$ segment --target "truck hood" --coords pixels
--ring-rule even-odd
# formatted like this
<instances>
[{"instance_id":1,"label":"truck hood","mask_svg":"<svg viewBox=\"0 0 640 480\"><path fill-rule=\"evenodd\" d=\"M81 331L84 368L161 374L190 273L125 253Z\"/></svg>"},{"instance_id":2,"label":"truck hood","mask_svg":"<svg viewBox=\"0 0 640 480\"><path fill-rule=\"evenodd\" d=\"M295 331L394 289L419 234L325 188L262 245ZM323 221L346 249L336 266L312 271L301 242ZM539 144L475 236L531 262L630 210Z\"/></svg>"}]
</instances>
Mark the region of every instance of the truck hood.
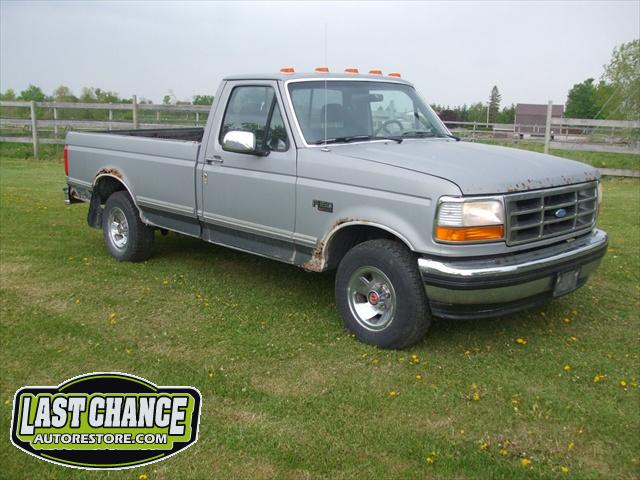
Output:
<instances>
[{"instance_id":1,"label":"truck hood","mask_svg":"<svg viewBox=\"0 0 640 480\"><path fill-rule=\"evenodd\" d=\"M456 184L463 194L470 195L505 193L552 187L589 181L599 178L598 170L582 163L562 158L519 149L444 139L408 139L400 144L393 142L381 142L339 145L331 146L332 154L361 159L440 177Z\"/></svg>"}]
</instances>

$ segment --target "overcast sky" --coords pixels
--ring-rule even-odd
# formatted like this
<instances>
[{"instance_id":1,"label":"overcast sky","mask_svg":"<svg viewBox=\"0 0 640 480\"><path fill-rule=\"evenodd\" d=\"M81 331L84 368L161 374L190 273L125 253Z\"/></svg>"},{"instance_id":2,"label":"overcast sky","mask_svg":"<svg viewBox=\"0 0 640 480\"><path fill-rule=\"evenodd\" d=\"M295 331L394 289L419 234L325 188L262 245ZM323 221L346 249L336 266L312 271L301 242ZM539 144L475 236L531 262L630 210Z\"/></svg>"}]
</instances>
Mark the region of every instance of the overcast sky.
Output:
<instances>
[{"instance_id":1,"label":"overcast sky","mask_svg":"<svg viewBox=\"0 0 640 480\"><path fill-rule=\"evenodd\" d=\"M32 82L49 94L60 84L68 85L78 95L82 86L93 86L118 92L122 96L138 95L159 102L171 88L179 99L189 99L195 94L214 94L221 78L227 74L276 71L282 66L294 66L297 71L309 71L325 62L325 22L327 26L327 65L336 72L352 66L402 72L403 77L415 83L428 102L454 105L487 100L491 87L498 84L504 103L564 101L569 87L589 77L599 78L615 46L640 36L640 1L574 2L361 2L123 2L103 1L40 2L0 0L0 89L22 90Z\"/></svg>"}]
</instances>

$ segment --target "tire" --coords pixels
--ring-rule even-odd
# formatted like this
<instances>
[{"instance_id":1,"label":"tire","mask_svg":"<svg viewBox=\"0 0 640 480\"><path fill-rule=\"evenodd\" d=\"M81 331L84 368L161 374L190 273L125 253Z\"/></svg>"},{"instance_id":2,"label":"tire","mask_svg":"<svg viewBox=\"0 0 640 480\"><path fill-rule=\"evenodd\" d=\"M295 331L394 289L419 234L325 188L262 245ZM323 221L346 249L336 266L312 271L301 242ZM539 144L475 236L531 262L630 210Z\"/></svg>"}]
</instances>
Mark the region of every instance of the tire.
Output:
<instances>
[{"instance_id":1,"label":"tire","mask_svg":"<svg viewBox=\"0 0 640 480\"><path fill-rule=\"evenodd\" d=\"M428 330L431 319L424 288L414 254L403 245L396 241L383 239L362 242L349 250L340 263L337 271L335 286L336 303L343 320L344 326L356 336L360 341L383 348L400 349L420 341Z\"/></svg>"},{"instance_id":2,"label":"tire","mask_svg":"<svg viewBox=\"0 0 640 480\"><path fill-rule=\"evenodd\" d=\"M117 191L108 197L102 217L103 238L110 254L119 261L139 262L146 260L151 256L154 237L154 229L144 224L140 219L138 210L128 193L124 191Z\"/></svg>"}]
</instances>

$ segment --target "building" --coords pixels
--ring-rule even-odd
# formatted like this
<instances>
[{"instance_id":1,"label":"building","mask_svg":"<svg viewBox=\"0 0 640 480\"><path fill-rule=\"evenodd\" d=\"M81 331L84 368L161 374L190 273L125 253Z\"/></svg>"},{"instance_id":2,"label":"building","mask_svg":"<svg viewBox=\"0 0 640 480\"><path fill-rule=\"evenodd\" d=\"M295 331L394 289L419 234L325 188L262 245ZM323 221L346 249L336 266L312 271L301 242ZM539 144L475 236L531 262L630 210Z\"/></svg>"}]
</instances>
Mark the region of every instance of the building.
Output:
<instances>
[{"instance_id":1,"label":"building","mask_svg":"<svg viewBox=\"0 0 640 480\"><path fill-rule=\"evenodd\" d=\"M544 135L545 131L547 111L548 105L544 104L525 104L517 103L515 111L515 117L514 122L517 126L516 131L522 134L539 135ZM564 110L564 105L552 105L552 118L563 118Z\"/></svg>"}]
</instances>

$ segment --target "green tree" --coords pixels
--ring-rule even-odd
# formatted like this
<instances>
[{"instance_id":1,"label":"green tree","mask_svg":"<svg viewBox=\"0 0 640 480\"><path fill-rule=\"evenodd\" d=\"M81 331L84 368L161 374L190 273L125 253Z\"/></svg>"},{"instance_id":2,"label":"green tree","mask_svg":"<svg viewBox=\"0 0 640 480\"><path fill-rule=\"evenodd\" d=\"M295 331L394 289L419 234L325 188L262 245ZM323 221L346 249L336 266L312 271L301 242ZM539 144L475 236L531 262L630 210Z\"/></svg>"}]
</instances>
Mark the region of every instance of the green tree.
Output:
<instances>
[{"instance_id":1,"label":"green tree","mask_svg":"<svg viewBox=\"0 0 640 480\"><path fill-rule=\"evenodd\" d=\"M9 101L15 101L16 99L16 94L14 90L12 89L7 89L4 93L0 93L0 100Z\"/></svg>"},{"instance_id":2,"label":"green tree","mask_svg":"<svg viewBox=\"0 0 640 480\"><path fill-rule=\"evenodd\" d=\"M512 104L508 107L504 107L498 114L496 118L496 123L509 124L513 124L515 119L515 106L516 105Z\"/></svg>"},{"instance_id":3,"label":"green tree","mask_svg":"<svg viewBox=\"0 0 640 480\"><path fill-rule=\"evenodd\" d=\"M214 96L208 95L195 95L193 98L193 105L212 105L212 104L214 100Z\"/></svg>"},{"instance_id":4,"label":"green tree","mask_svg":"<svg viewBox=\"0 0 640 480\"><path fill-rule=\"evenodd\" d=\"M55 102L77 102L78 98L74 96L70 88L64 85L59 85L53 92L52 97Z\"/></svg>"},{"instance_id":5,"label":"green tree","mask_svg":"<svg viewBox=\"0 0 640 480\"><path fill-rule=\"evenodd\" d=\"M609 82L618 96L616 108L619 112L622 118L632 119L636 119L640 117L640 39L637 39L623 44L618 47L614 48L610 63L604 67L605 69L603 79Z\"/></svg>"},{"instance_id":6,"label":"green tree","mask_svg":"<svg viewBox=\"0 0 640 480\"><path fill-rule=\"evenodd\" d=\"M94 89L95 98L97 103L119 103L120 101L119 95L115 92L100 89L99 87Z\"/></svg>"},{"instance_id":7,"label":"green tree","mask_svg":"<svg viewBox=\"0 0 640 480\"><path fill-rule=\"evenodd\" d=\"M22 91L17 99L24 101L35 101L40 102L45 101L46 96L42 90L38 87L34 85L30 84L28 88Z\"/></svg>"},{"instance_id":8,"label":"green tree","mask_svg":"<svg viewBox=\"0 0 640 480\"><path fill-rule=\"evenodd\" d=\"M494 85L491 91L489 102L489 121L492 123L496 122L497 116L500 110L501 95L499 92L498 87Z\"/></svg>"},{"instance_id":9,"label":"green tree","mask_svg":"<svg viewBox=\"0 0 640 480\"><path fill-rule=\"evenodd\" d=\"M172 97L169 95L165 95L163 98L162 103L165 105L171 105L172 103Z\"/></svg>"},{"instance_id":10,"label":"green tree","mask_svg":"<svg viewBox=\"0 0 640 480\"><path fill-rule=\"evenodd\" d=\"M565 113L566 117L573 118L592 119L598 114L599 108L596 102L596 88L593 77L574 85L569 92L565 108Z\"/></svg>"}]
</instances>

